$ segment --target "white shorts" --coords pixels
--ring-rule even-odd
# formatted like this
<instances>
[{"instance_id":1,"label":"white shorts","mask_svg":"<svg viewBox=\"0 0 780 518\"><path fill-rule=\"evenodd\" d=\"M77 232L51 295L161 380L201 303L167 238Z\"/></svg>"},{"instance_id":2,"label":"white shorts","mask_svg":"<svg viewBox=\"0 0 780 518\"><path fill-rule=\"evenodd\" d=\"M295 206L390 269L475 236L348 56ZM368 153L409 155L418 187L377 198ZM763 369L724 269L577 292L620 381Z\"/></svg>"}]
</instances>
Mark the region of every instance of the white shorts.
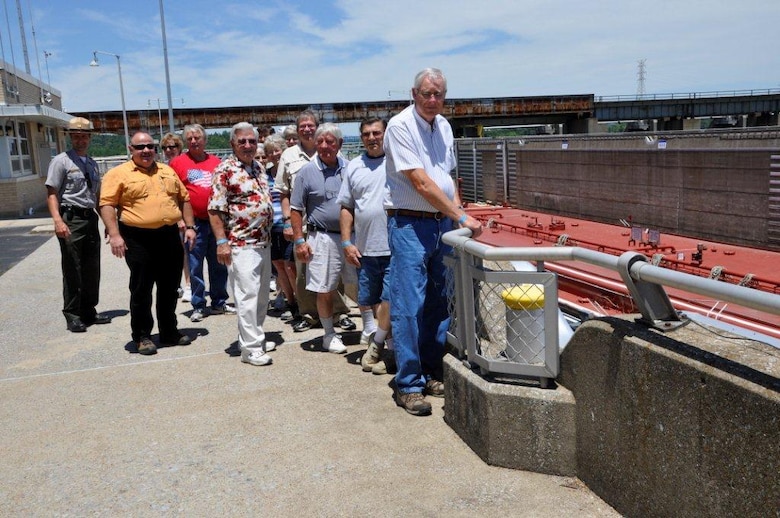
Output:
<instances>
[{"instance_id":1,"label":"white shorts","mask_svg":"<svg viewBox=\"0 0 780 518\"><path fill-rule=\"evenodd\" d=\"M346 263L340 241L340 234L314 231L309 233L308 242L312 250L312 260L308 263L306 271L306 289L316 293L328 293L336 290L342 277L345 284L356 284L356 272L354 267Z\"/></svg>"}]
</instances>

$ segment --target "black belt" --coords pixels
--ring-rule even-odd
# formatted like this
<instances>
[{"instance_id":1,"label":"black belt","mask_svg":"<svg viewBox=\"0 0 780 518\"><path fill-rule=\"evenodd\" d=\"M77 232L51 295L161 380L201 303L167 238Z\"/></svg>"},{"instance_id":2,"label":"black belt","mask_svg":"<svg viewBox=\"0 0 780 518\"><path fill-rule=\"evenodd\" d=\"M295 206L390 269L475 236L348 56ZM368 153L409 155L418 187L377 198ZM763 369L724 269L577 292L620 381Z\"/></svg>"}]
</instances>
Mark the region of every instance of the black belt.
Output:
<instances>
[{"instance_id":1,"label":"black belt","mask_svg":"<svg viewBox=\"0 0 780 518\"><path fill-rule=\"evenodd\" d=\"M419 211L403 209L389 209L386 211L388 216L397 216L430 219L434 219L438 221L444 219L445 215L441 212L437 212Z\"/></svg>"},{"instance_id":2,"label":"black belt","mask_svg":"<svg viewBox=\"0 0 780 518\"><path fill-rule=\"evenodd\" d=\"M89 218L96 214L94 208L85 208L69 205L61 205L59 209L60 215L71 214L83 218Z\"/></svg>"},{"instance_id":3,"label":"black belt","mask_svg":"<svg viewBox=\"0 0 780 518\"><path fill-rule=\"evenodd\" d=\"M311 223L307 223L306 227L309 231L326 232L324 233L340 234L340 230L336 230L334 231L326 229L327 228L320 227Z\"/></svg>"}]
</instances>

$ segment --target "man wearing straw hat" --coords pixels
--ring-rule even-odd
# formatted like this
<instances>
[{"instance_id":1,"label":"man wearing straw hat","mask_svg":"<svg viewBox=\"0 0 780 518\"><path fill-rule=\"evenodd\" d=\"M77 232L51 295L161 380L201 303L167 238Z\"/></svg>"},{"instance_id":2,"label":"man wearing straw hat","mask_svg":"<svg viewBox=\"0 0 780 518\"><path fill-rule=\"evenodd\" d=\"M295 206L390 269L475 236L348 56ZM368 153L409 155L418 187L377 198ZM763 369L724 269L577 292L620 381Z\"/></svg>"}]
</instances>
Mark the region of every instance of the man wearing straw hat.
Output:
<instances>
[{"instance_id":1,"label":"man wearing straw hat","mask_svg":"<svg viewBox=\"0 0 780 518\"><path fill-rule=\"evenodd\" d=\"M63 311L69 332L84 332L91 324L109 324L112 318L96 313L99 296L100 268L100 239L96 209L101 180L97 164L87 153L93 130L93 124L85 118L76 117L69 120L68 131L72 147L69 151L58 154L50 163L46 183L48 208L54 222L55 233L59 241L62 257L61 265L63 276Z\"/></svg>"}]
</instances>

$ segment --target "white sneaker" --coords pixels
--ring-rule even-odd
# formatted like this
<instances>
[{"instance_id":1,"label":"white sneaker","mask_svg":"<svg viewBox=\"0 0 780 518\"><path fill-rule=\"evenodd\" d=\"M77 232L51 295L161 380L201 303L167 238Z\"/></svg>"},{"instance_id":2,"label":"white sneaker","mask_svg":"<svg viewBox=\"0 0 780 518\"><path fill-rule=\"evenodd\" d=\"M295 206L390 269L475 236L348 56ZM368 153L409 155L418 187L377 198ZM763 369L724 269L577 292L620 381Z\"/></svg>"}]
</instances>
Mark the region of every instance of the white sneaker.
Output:
<instances>
[{"instance_id":1,"label":"white sneaker","mask_svg":"<svg viewBox=\"0 0 780 518\"><path fill-rule=\"evenodd\" d=\"M269 290L273 292L277 290L277 283L276 278L272 277L270 281Z\"/></svg>"},{"instance_id":2,"label":"white sneaker","mask_svg":"<svg viewBox=\"0 0 780 518\"><path fill-rule=\"evenodd\" d=\"M264 348L266 353L273 351L276 347L276 343L272 341L266 341L264 345L265 345Z\"/></svg>"},{"instance_id":3,"label":"white sneaker","mask_svg":"<svg viewBox=\"0 0 780 518\"><path fill-rule=\"evenodd\" d=\"M263 366L268 365L272 363L272 358L268 355L261 349L255 348L250 349L246 349L242 350L241 355L241 361L256 366Z\"/></svg>"},{"instance_id":4,"label":"white sneaker","mask_svg":"<svg viewBox=\"0 0 780 518\"><path fill-rule=\"evenodd\" d=\"M181 296L182 302L190 302L192 297L192 294L190 285L186 285L183 291L182 298Z\"/></svg>"},{"instance_id":5,"label":"white sneaker","mask_svg":"<svg viewBox=\"0 0 780 518\"><path fill-rule=\"evenodd\" d=\"M347 351L347 347L343 343L339 334L335 334L323 336L323 342L322 346L323 350L336 354L342 354Z\"/></svg>"},{"instance_id":6,"label":"white sneaker","mask_svg":"<svg viewBox=\"0 0 780 518\"><path fill-rule=\"evenodd\" d=\"M191 322L199 322L203 320L208 316L208 310L204 309L195 309L192 313L190 317Z\"/></svg>"}]
</instances>

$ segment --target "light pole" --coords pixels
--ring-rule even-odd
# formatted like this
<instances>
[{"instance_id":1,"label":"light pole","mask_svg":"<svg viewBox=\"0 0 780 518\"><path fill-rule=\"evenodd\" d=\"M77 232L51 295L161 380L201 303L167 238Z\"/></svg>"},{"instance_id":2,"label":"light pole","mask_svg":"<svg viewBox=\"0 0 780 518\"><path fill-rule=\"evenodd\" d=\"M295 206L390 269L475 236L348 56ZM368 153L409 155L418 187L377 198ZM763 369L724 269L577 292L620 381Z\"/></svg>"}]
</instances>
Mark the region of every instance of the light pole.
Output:
<instances>
[{"instance_id":1,"label":"light pole","mask_svg":"<svg viewBox=\"0 0 780 518\"><path fill-rule=\"evenodd\" d=\"M160 142L162 141L163 131L162 121L161 116L161 99L157 97L158 114ZM148 107L151 107L151 103L152 99L149 99L147 103Z\"/></svg>"},{"instance_id":2,"label":"light pole","mask_svg":"<svg viewBox=\"0 0 780 518\"><path fill-rule=\"evenodd\" d=\"M44 50L43 52L44 54L46 68L47 74L47 83L50 87L51 86L50 73L49 75L48 58L53 54L49 52Z\"/></svg>"},{"instance_id":3,"label":"light pole","mask_svg":"<svg viewBox=\"0 0 780 518\"><path fill-rule=\"evenodd\" d=\"M120 56L113 53L96 50L93 53L93 59L89 65L95 67L99 66L97 55L99 53L115 57L117 61L120 88L121 104L122 108L124 129L126 141L126 153L129 158L129 149L130 141L126 109L123 83L121 67Z\"/></svg>"},{"instance_id":4,"label":"light pole","mask_svg":"<svg viewBox=\"0 0 780 518\"><path fill-rule=\"evenodd\" d=\"M159 5L161 24L161 28L163 48L165 71L168 106L169 129L171 133L175 133L175 125L173 115L173 110L171 89L169 68L167 43L164 14L164 9L163 0L159 0Z\"/></svg>"}]
</instances>

